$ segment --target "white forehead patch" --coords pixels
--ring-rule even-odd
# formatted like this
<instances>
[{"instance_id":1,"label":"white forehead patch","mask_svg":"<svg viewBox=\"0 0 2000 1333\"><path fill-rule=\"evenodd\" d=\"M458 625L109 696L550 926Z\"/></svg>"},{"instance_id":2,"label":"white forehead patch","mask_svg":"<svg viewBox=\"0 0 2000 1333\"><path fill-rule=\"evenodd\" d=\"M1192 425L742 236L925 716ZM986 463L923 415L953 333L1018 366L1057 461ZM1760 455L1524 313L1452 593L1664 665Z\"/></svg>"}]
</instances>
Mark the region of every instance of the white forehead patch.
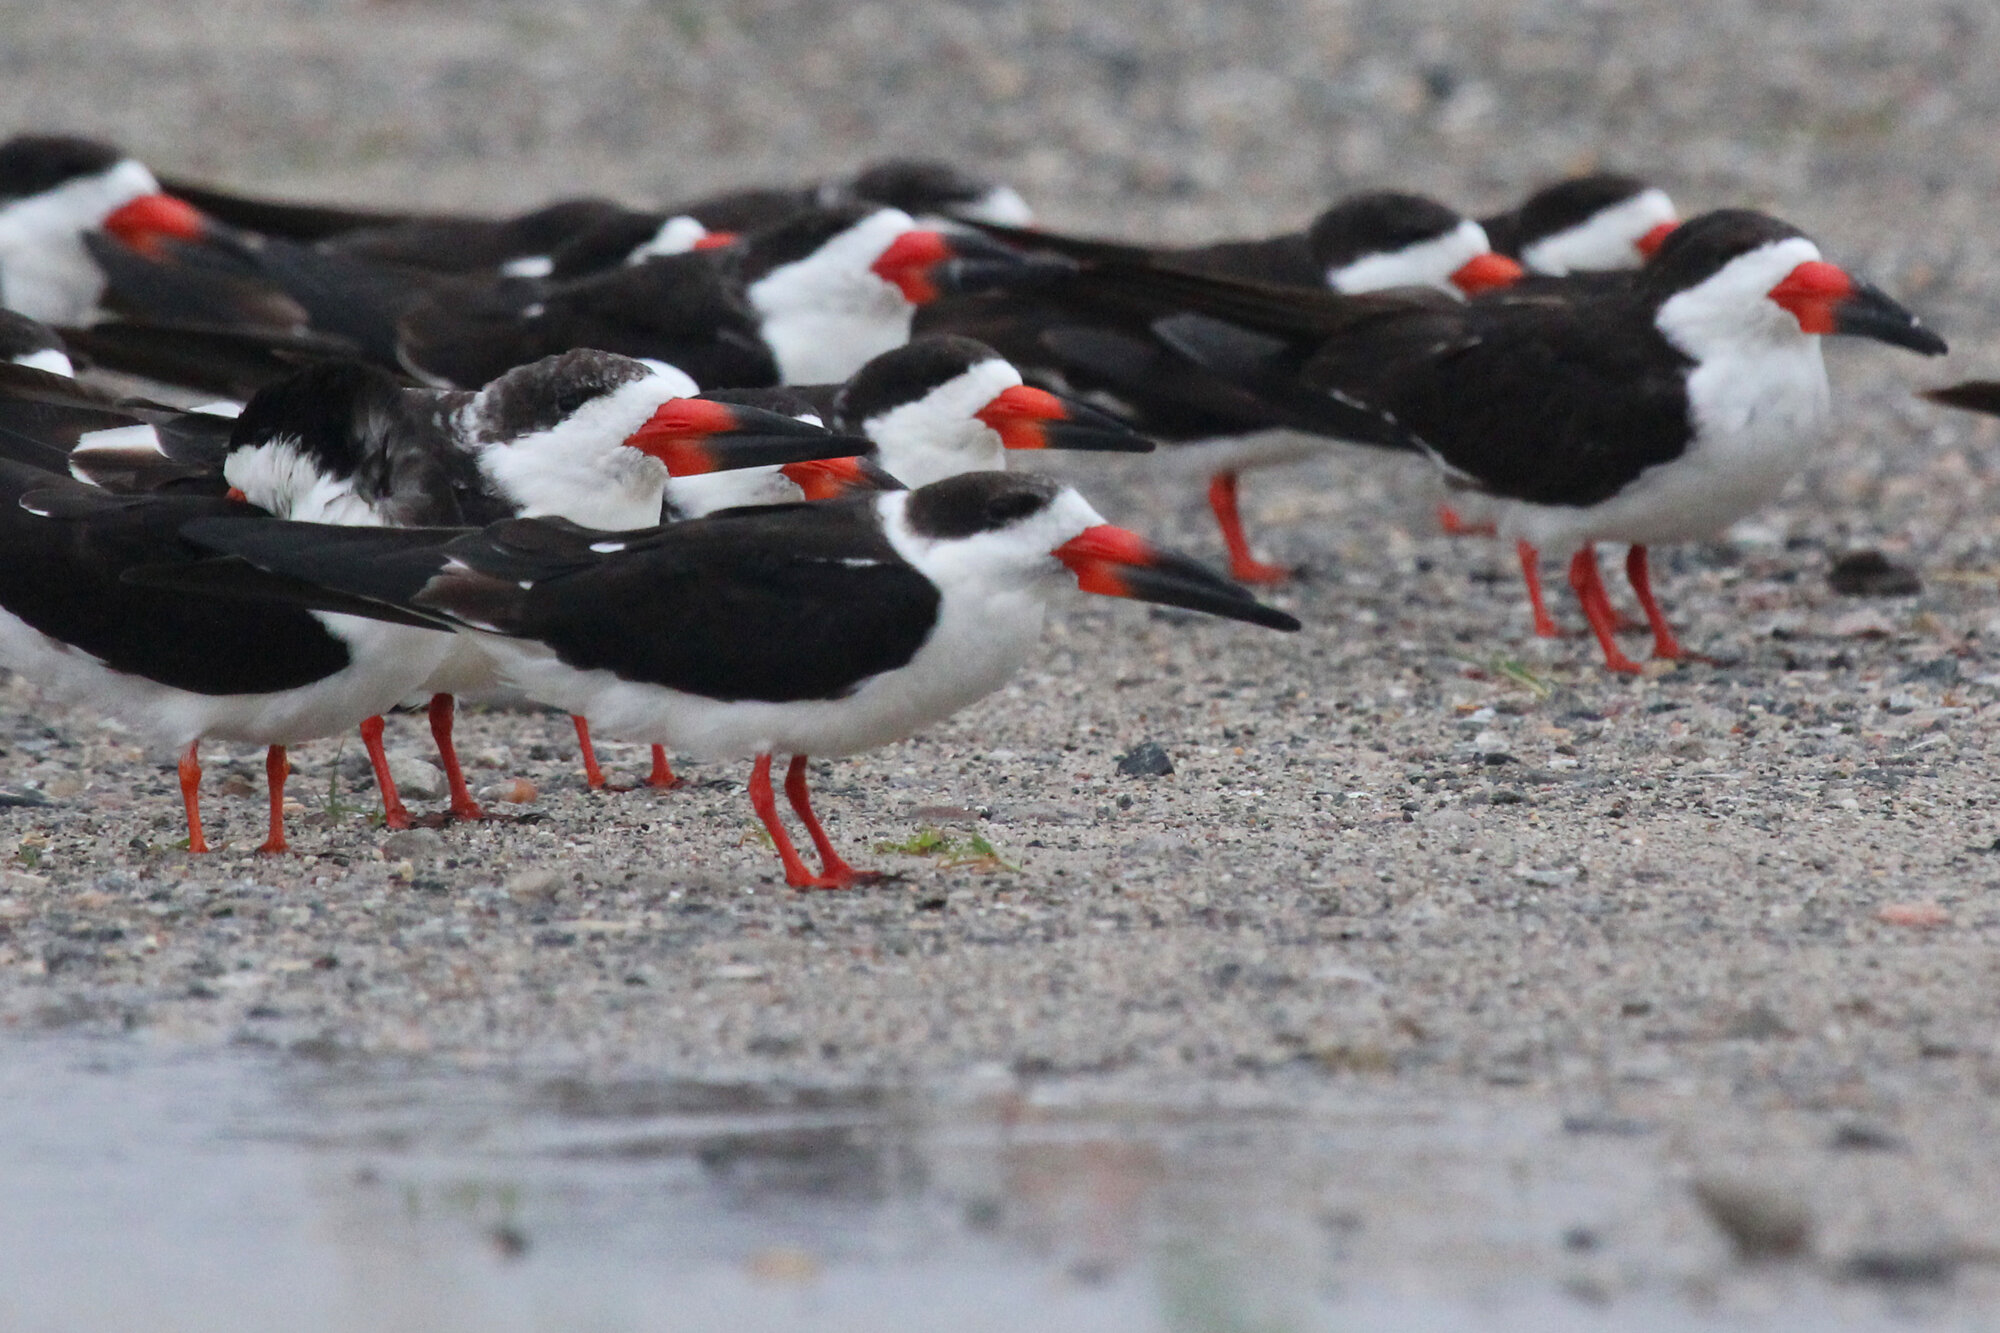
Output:
<instances>
[{"instance_id":1,"label":"white forehead patch","mask_svg":"<svg viewBox=\"0 0 2000 1333\"><path fill-rule=\"evenodd\" d=\"M1327 285L1336 291L1352 294L1412 286L1431 287L1458 297L1464 295L1451 281L1451 275L1471 260L1492 250L1487 235L1478 222L1467 218L1446 234L1392 251L1369 255L1327 272Z\"/></svg>"},{"instance_id":2,"label":"white forehead patch","mask_svg":"<svg viewBox=\"0 0 2000 1333\"><path fill-rule=\"evenodd\" d=\"M625 264L633 265L655 256L673 256L693 250L696 243L709 235L709 230L692 216L678 215L666 220L651 238L634 249L625 259Z\"/></svg>"},{"instance_id":3,"label":"white forehead patch","mask_svg":"<svg viewBox=\"0 0 2000 1333\"><path fill-rule=\"evenodd\" d=\"M1638 267L1645 260L1636 243L1660 224L1677 222L1678 216L1670 198L1659 188L1651 188L1602 210L1574 226L1534 242L1522 250L1522 266L1535 273L1556 276L1579 272L1615 270Z\"/></svg>"}]
</instances>

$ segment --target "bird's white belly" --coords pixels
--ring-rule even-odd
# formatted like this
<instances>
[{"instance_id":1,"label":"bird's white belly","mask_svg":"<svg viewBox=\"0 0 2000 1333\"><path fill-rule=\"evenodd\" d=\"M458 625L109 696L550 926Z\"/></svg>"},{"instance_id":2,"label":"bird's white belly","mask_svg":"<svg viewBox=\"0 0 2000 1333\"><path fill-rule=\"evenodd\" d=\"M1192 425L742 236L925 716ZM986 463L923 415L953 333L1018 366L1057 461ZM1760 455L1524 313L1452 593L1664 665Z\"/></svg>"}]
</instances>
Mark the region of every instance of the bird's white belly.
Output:
<instances>
[{"instance_id":1,"label":"bird's white belly","mask_svg":"<svg viewBox=\"0 0 2000 1333\"><path fill-rule=\"evenodd\" d=\"M869 678L843 699L787 702L719 701L663 687L619 680L607 670L579 671L560 663L547 647L518 640L490 638L490 648L509 682L534 699L586 717L600 735L666 745L697 758L716 759L768 753L834 756L851 754L899 740L950 715L998 688L1023 664L1041 633L1043 602L1031 592L983 599L976 613L947 599L937 627L909 663Z\"/></svg>"},{"instance_id":2,"label":"bird's white belly","mask_svg":"<svg viewBox=\"0 0 2000 1333\"><path fill-rule=\"evenodd\" d=\"M1830 415L1827 384L1816 346L1809 354L1720 361L1697 368L1687 382L1697 438L1682 457L1647 469L1612 498L1593 506L1569 507L1498 501L1499 525L1503 536L1523 537L1552 555L1594 541L1659 544L1709 539L1777 497L1825 439Z\"/></svg>"},{"instance_id":3,"label":"bird's white belly","mask_svg":"<svg viewBox=\"0 0 2000 1333\"><path fill-rule=\"evenodd\" d=\"M54 698L115 717L159 744L178 749L201 737L264 745L290 745L340 732L371 715L388 710L429 676L452 642L448 635L345 616L314 613L350 644L353 660L339 672L302 687L261 693L209 695L174 687L113 669L91 655L46 636L9 613L0 610L0 663L21 673Z\"/></svg>"}]
</instances>

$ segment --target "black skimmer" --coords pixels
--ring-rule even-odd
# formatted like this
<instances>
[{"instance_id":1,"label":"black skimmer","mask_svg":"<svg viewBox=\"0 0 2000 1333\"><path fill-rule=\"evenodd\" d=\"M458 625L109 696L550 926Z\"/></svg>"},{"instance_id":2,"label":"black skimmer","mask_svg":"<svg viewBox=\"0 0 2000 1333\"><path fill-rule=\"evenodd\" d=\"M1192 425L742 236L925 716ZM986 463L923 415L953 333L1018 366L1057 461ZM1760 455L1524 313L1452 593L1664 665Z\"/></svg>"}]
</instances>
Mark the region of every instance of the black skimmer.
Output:
<instances>
[{"instance_id":1,"label":"black skimmer","mask_svg":"<svg viewBox=\"0 0 2000 1333\"><path fill-rule=\"evenodd\" d=\"M908 341L914 310L942 292L996 282L1032 265L1015 252L975 235L920 228L902 211L858 204L805 212L723 249L654 258L565 282L529 280L435 291L403 318L400 358L404 366L432 383L482 384L513 366L580 345L661 360L681 368L706 388L825 383L843 379L873 356Z\"/></svg>"},{"instance_id":2,"label":"black skimmer","mask_svg":"<svg viewBox=\"0 0 2000 1333\"><path fill-rule=\"evenodd\" d=\"M1555 277L1632 269L1644 263L1680 221L1673 202L1664 191L1636 178L1612 173L1594 173L1557 182L1536 191L1514 209L1480 220L1495 249L1519 261L1529 273Z\"/></svg>"},{"instance_id":3,"label":"black skimmer","mask_svg":"<svg viewBox=\"0 0 2000 1333\"><path fill-rule=\"evenodd\" d=\"M217 496L119 495L9 459L0 459L0 660L54 698L110 715L177 752L192 853L209 850L199 813L199 744L206 737L266 745L270 805L269 836L259 851L286 851L282 806L288 746L344 730L392 707L435 670L451 643L406 617L401 625L227 595L136 586L123 578L128 572L203 558L176 535L179 525L194 518L259 514L249 505Z\"/></svg>"},{"instance_id":4,"label":"black skimmer","mask_svg":"<svg viewBox=\"0 0 2000 1333\"><path fill-rule=\"evenodd\" d=\"M1130 264L1166 264L1176 269L1259 282L1347 292L1368 292L1403 286L1433 287L1468 296L1510 285L1523 274L1520 263L1495 251L1480 223L1425 195L1385 190L1354 195L1327 208L1304 229L1255 239L1228 240L1188 246L1145 246L988 224L981 229L1023 249L1052 251L1084 262L1114 260Z\"/></svg>"},{"instance_id":5,"label":"black skimmer","mask_svg":"<svg viewBox=\"0 0 2000 1333\"><path fill-rule=\"evenodd\" d=\"M1627 571L1654 633L1656 657L1684 655L1649 586L1647 546L1709 537L1773 498L1810 457L1829 420L1829 397L1819 338L1830 333L1864 336L1926 354L1942 354L1946 344L1888 296L1824 261L1815 243L1784 222L1747 210L1723 210L1681 224L1629 283L1585 285L1565 299L1457 303L1377 297L1356 304L1343 329L1293 345L1214 320L1184 318L1163 323L1160 334L1218 372L1290 394L1305 389L1329 394L1345 415L1359 402L1390 416L1416 437L1443 469L1448 485L1478 494L1496 515L1501 535L1571 553L1570 579L1612 670L1640 670L1618 647L1592 544L1603 540L1629 543Z\"/></svg>"},{"instance_id":6,"label":"black skimmer","mask_svg":"<svg viewBox=\"0 0 2000 1333\"><path fill-rule=\"evenodd\" d=\"M680 203L667 211L692 217L712 230L743 233L767 227L799 211L858 202L901 209L927 226L960 222L987 223L1019 227L1033 224L1033 211L1016 189L938 160L898 158L878 161L847 177L831 178L804 186L754 187L724 192Z\"/></svg>"},{"instance_id":7,"label":"black skimmer","mask_svg":"<svg viewBox=\"0 0 2000 1333\"><path fill-rule=\"evenodd\" d=\"M912 488L966 472L1005 470L1010 452L1045 450L1148 452L1154 444L1119 420L1075 400L1026 384L1019 370L991 348L970 338L932 334L874 357L843 384L713 392L705 396L806 416L867 440L873 447L872 463L896 483ZM870 479L847 469L806 466L745 470L679 479L669 493L667 519L693 517L731 506L832 498L854 485L870 486Z\"/></svg>"},{"instance_id":8,"label":"black skimmer","mask_svg":"<svg viewBox=\"0 0 2000 1333\"><path fill-rule=\"evenodd\" d=\"M870 878L840 858L808 804L804 758L850 754L901 739L992 692L1025 662L1040 634L1046 604L1067 570L1082 590L1180 606L1289 631L1299 623L1195 563L1108 524L1074 490L1031 475L974 472L920 488L823 504L744 509L638 532L606 533L550 521L512 521L470 533L347 529L202 520L183 528L196 543L286 576L424 615L482 637L512 682L531 697L592 717L616 734L717 758L755 756L749 792L794 888L838 888ZM792 755L785 789L821 856L821 872L807 870L777 816L769 771L776 754Z\"/></svg>"},{"instance_id":9,"label":"black skimmer","mask_svg":"<svg viewBox=\"0 0 2000 1333\"><path fill-rule=\"evenodd\" d=\"M1243 527L1238 500L1241 471L1311 457L1332 439L1403 449L1409 442L1360 413L1336 431L1319 412L1286 413L1271 398L1254 399L1205 371L1153 336L1152 323L1175 312L1174 279L1185 276L1239 279L1262 288L1262 302L1314 304L1314 296L1370 292L1388 287L1424 287L1462 298L1492 291L1521 277L1520 265L1492 252L1478 223L1419 195L1383 193L1359 196L1327 210L1304 234L1186 249L1158 249L989 228L1017 245L1048 248L1077 262L1084 271L1069 286L1038 276L1025 297L1005 291L947 302L918 314L919 331L956 330L984 339L1051 383L1110 399L1147 435L1174 444L1176 456L1199 460L1210 476L1208 497L1237 579L1258 584L1282 581L1289 571L1255 558Z\"/></svg>"},{"instance_id":10,"label":"black skimmer","mask_svg":"<svg viewBox=\"0 0 2000 1333\"><path fill-rule=\"evenodd\" d=\"M1627 274L1644 264L1679 222L1678 213L1666 192L1637 178L1613 173L1593 173L1557 182L1534 192L1516 208L1481 220L1497 250L1518 259L1532 277L1508 291L1532 300L1571 289L1535 281L1544 278L1575 280ZM1523 539L1516 548L1534 611L1536 634L1549 638L1559 632L1548 614L1540 583L1538 553ZM1439 526L1449 535L1493 535L1492 518L1480 512L1468 517L1464 495L1459 502L1438 505Z\"/></svg>"},{"instance_id":11,"label":"black skimmer","mask_svg":"<svg viewBox=\"0 0 2000 1333\"><path fill-rule=\"evenodd\" d=\"M86 245L86 236L108 236L125 245L145 250L164 237L193 235L201 220L194 209L162 193L158 182L142 164L101 143L71 136L20 135L0 145L0 305L52 325L84 324L96 314L105 286L104 273Z\"/></svg>"}]
</instances>

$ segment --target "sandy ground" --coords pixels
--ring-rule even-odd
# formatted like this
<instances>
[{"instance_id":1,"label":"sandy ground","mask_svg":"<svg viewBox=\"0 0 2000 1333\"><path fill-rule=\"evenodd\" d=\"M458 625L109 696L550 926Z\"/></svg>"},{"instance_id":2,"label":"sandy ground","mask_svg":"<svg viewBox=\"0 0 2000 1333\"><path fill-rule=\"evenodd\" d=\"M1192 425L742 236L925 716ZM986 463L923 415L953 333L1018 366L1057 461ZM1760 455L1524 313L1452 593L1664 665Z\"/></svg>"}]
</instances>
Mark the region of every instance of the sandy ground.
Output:
<instances>
[{"instance_id":1,"label":"sandy ground","mask_svg":"<svg viewBox=\"0 0 2000 1333\"><path fill-rule=\"evenodd\" d=\"M586 189L657 201L731 183L818 174L895 150L945 153L1016 182L1053 224L1140 237L1198 237L1295 223L1346 189L1402 184L1480 210L1592 162L1649 174L1688 210L1757 203L1811 229L1829 255L1909 302L1955 344L1942 365L1872 344L1830 351L1839 425L1816 466L1775 506L1715 545L1659 554L1663 599L1708 664L1612 679L1564 604L1573 638L1537 643L1504 551L1432 535L1424 473L1347 455L1253 477L1245 503L1267 552L1310 571L1276 598L1308 623L1296 637L1073 598L1034 667L1006 690L908 744L814 769L835 839L901 879L854 894L791 894L755 834L737 766L691 766L682 792L584 793L561 724L533 712L471 711L461 733L479 784L535 783L523 821L386 836L367 821L355 743L297 750L298 856L258 859L259 757L215 752L209 809L228 851L187 859L169 769L103 719L53 712L17 681L0 699L0 836L0 1010L17 1029L135 1030L155 1040L841 1081L999 1069L1024 1082L1069 1074L1179 1093L1254 1083L1305 1099L1342 1084L1561 1110L1578 1134L1635 1132L1653 1158L1690 1177L1736 1172L1802 1193L1832 1256L1873 1245L1976 1261L2000 1243L2000 819L2000 562L1994 429L1913 401L1910 388L2000 369L2000 273L1989 206L2000 183L2000 16L1959 4L1230 4L524 4L223 0L183 15L152 4L0 5L0 124L100 132L162 168L303 196L502 208ZM1114 519L1213 555L1197 478L1147 462L1067 469ZM1864 548L1921 571L1921 594L1868 599L1831 590L1832 561ZM1941 1311L1973 1322L2000 1280L1970 1261ZM1116 758L1148 740L1172 756L1172 777L1121 777ZM950 853L893 851L936 827ZM395 747L423 756L419 719L402 720ZM606 746L617 768L636 777L642 751Z\"/></svg>"}]
</instances>

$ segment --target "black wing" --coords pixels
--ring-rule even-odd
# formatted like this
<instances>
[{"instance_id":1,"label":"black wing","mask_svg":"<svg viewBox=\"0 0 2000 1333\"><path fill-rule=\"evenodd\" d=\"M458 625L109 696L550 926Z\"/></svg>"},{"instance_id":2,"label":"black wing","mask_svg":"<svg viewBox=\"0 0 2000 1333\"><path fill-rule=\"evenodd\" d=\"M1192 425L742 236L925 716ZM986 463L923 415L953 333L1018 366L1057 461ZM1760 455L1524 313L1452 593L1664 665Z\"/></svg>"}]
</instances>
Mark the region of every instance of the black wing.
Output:
<instances>
[{"instance_id":1,"label":"black wing","mask_svg":"<svg viewBox=\"0 0 2000 1333\"><path fill-rule=\"evenodd\" d=\"M160 177L163 190L182 199L218 221L268 235L311 241L361 229L396 225L409 220L409 214L263 199L174 177Z\"/></svg>"},{"instance_id":2,"label":"black wing","mask_svg":"<svg viewBox=\"0 0 2000 1333\"><path fill-rule=\"evenodd\" d=\"M121 497L12 461L0 460L0 607L38 631L129 674L207 695L261 693L307 685L344 668L350 659L345 645L308 613L295 606L138 586L124 581L125 573L143 567L192 563L205 554L178 537L179 524L201 516L259 512L228 500L191 497ZM240 589L246 575L272 583L258 571L239 569L235 582Z\"/></svg>"},{"instance_id":3,"label":"black wing","mask_svg":"<svg viewBox=\"0 0 2000 1333\"><path fill-rule=\"evenodd\" d=\"M401 320L402 362L427 379L469 387L480 386L517 365L581 347L665 361L683 369L704 388L768 385L778 382L776 362L760 338L756 316L734 290L710 253L701 252L658 258L561 283L517 280L488 284L460 284L431 293Z\"/></svg>"},{"instance_id":4,"label":"black wing","mask_svg":"<svg viewBox=\"0 0 2000 1333\"><path fill-rule=\"evenodd\" d=\"M684 523L626 533L602 533L551 520L513 520L444 541L404 531L320 528L315 525L207 522L189 525L187 536L204 546L241 555L264 568L487 630L547 644L565 664L717 699L779 702L843 697L870 676L908 663L934 626L939 598L936 587L895 555L864 501L735 510Z\"/></svg>"},{"instance_id":5,"label":"black wing","mask_svg":"<svg viewBox=\"0 0 2000 1333\"><path fill-rule=\"evenodd\" d=\"M1608 500L1646 468L1678 458L1690 437L1684 376L1692 363L1658 334L1646 309L1624 289L1610 289L1564 301L1472 303L1458 309L1386 314L1322 345L1301 372L1301 383L1325 391L1336 390L1392 414L1450 469L1490 493L1542 504L1584 506Z\"/></svg>"}]
</instances>

